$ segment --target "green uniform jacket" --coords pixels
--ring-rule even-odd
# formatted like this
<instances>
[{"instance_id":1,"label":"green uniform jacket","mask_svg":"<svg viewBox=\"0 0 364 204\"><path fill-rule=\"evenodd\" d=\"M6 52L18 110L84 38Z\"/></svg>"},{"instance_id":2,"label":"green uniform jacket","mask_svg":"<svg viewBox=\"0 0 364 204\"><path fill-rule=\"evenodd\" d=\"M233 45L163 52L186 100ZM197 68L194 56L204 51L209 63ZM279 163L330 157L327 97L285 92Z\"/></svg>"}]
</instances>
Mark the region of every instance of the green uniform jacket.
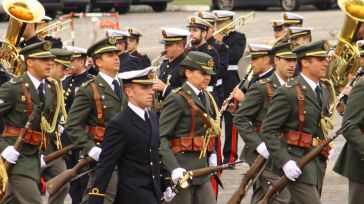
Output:
<instances>
[{"instance_id":1,"label":"green uniform jacket","mask_svg":"<svg viewBox=\"0 0 364 204\"><path fill-rule=\"evenodd\" d=\"M21 83L24 83L30 93L32 102L32 108L36 105L40 105L40 101L37 90L26 72L21 77L13 79L3 85L0 89L0 115L3 117L5 125L9 125L18 128L24 128L29 116L26 113L26 104L25 95L21 87ZM28 176L38 181L40 177L40 147L27 144L24 143L17 162L13 167L10 174L16 174ZM53 106L54 96L52 85L50 81L46 80L45 87L45 101L43 113L50 123L49 117L54 111L55 106ZM7 146L14 145L18 137L0 137L0 152L2 152ZM38 114L33 121L31 126L32 130L40 132L40 114Z\"/></svg>"},{"instance_id":2,"label":"green uniform jacket","mask_svg":"<svg viewBox=\"0 0 364 204\"><path fill-rule=\"evenodd\" d=\"M262 138L266 145L270 154L270 156L274 163L272 171L278 175L283 175L282 167L287 161L292 160L297 161L313 148L303 148L296 146L287 145L285 137L278 138L277 132L279 131L283 132L291 130L298 131L298 126L299 122L298 117L298 102L297 93L295 88L295 84L298 84L302 92L304 99L304 108L305 116L303 132L313 135L313 137L318 137L324 140L324 136L321 127L319 126L321 115L322 109L326 116L329 108L329 100L330 96L327 86L320 82L323 94L323 100L322 107L319 106L315 93L301 75L288 82L287 85L279 87L275 92L266 116L263 121L262 134ZM302 169L302 173L298 179L298 182L309 184L316 185L321 189L323 181L326 163L323 157L319 156L310 162Z\"/></svg>"},{"instance_id":3,"label":"green uniform jacket","mask_svg":"<svg viewBox=\"0 0 364 204\"><path fill-rule=\"evenodd\" d=\"M187 171L206 167L208 166L208 158L206 157L199 159L200 152L181 152L174 155L171 149L169 139L184 137L188 137L190 129L192 112L188 102L180 95L176 92L182 91L191 97L191 98L199 108L210 116L212 112L210 99L205 90L206 106L204 106L199 98L188 84L184 83L181 88L170 93L165 100L163 109L161 113L160 120L161 153L163 160L163 162L170 172L179 167L186 169ZM195 136L204 136L206 129L204 128L204 124L201 118L196 113L196 123ZM209 176L193 179L192 185L198 185L204 183L209 179Z\"/></svg>"},{"instance_id":4,"label":"green uniform jacket","mask_svg":"<svg viewBox=\"0 0 364 204\"><path fill-rule=\"evenodd\" d=\"M257 153L256 148L263 142L261 138L261 134L255 132L253 127L257 125L261 126L263 119L264 119L269 107L270 101L266 87L266 84L269 84L270 88L274 92L276 88L280 86L280 83L275 73L272 76L253 84L248 91L243 102L234 116L234 122L239 133L243 140L245 145L242 151L241 156L249 165L252 165L259 153Z\"/></svg>"},{"instance_id":5,"label":"green uniform jacket","mask_svg":"<svg viewBox=\"0 0 364 204\"><path fill-rule=\"evenodd\" d=\"M364 95L364 80L359 80L354 87L350 93L349 98L344 114L343 120L343 124L350 119L351 122L350 127L344 131L343 135L347 141L344 146L340 154L334 167L334 171L357 182L364 183L364 135L361 133L364 128L364 107L363 103Z\"/></svg>"},{"instance_id":6,"label":"green uniform jacket","mask_svg":"<svg viewBox=\"0 0 364 204\"><path fill-rule=\"evenodd\" d=\"M90 83L94 82L101 98L101 104L105 126L109 120L110 121L112 117L122 110L127 103L126 97L123 93L122 100L121 102L117 96L112 89L102 77L98 74L95 78L83 84L79 89L76 95L73 103L69 112L68 117L65 128L67 135L69 135L70 139L75 146L81 149L81 154L84 155L88 153L92 147L96 145L92 138L85 130L86 125L91 126L102 126L97 116L97 110L93 91Z\"/></svg>"}]
</instances>

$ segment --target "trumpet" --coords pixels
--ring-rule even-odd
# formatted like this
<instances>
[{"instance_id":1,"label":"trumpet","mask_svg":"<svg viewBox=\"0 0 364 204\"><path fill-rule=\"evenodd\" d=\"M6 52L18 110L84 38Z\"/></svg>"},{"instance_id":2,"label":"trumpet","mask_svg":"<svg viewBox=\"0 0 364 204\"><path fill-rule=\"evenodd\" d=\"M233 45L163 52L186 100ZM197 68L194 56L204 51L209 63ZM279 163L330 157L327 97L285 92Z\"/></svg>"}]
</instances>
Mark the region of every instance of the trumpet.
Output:
<instances>
[{"instance_id":1,"label":"trumpet","mask_svg":"<svg viewBox=\"0 0 364 204\"><path fill-rule=\"evenodd\" d=\"M65 30L70 28L71 26L72 21L69 19L70 20L62 21L58 21L43 28L36 31L36 34L42 38L46 37L44 36L52 35L52 36Z\"/></svg>"},{"instance_id":2,"label":"trumpet","mask_svg":"<svg viewBox=\"0 0 364 204\"><path fill-rule=\"evenodd\" d=\"M255 19L255 12L250 12L250 13L244 16L241 16L230 23L221 28L213 33L213 36L215 36L220 34L224 35L224 36L229 34L231 32L235 31L242 26L246 25L248 23L254 19Z\"/></svg>"}]
</instances>

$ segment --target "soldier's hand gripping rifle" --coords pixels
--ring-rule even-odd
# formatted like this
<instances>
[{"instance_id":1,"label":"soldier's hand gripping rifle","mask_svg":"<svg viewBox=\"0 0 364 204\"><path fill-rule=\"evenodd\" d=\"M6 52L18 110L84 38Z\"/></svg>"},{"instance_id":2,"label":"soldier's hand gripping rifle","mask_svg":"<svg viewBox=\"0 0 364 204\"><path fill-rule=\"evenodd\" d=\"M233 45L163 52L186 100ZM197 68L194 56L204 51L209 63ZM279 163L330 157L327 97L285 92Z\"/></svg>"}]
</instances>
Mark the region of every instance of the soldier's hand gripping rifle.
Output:
<instances>
[{"instance_id":1,"label":"soldier's hand gripping rifle","mask_svg":"<svg viewBox=\"0 0 364 204\"><path fill-rule=\"evenodd\" d=\"M259 177L262 172L264 169L266 163L266 159L262 156L260 155L259 154L253 164L246 173L245 173L238 190L234 192L233 196L232 196L228 202L228 204L240 204L242 199L243 199L250 187L254 184L254 180Z\"/></svg>"},{"instance_id":2,"label":"soldier's hand gripping rifle","mask_svg":"<svg viewBox=\"0 0 364 204\"><path fill-rule=\"evenodd\" d=\"M222 117L223 113L226 111L230 104L233 100L234 99L232 95L231 95L226 99L226 103L221 107L220 112L220 117ZM240 89L242 89L244 85L245 82L250 74L253 70L252 67L245 75L241 80L237 86Z\"/></svg>"},{"instance_id":3,"label":"soldier's hand gripping rifle","mask_svg":"<svg viewBox=\"0 0 364 204\"><path fill-rule=\"evenodd\" d=\"M187 172L186 171L183 177L178 181L178 183L173 186L172 189L173 192L178 193L179 189L183 189L189 187L189 182L195 178L201 177L204 176L220 171L228 169L230 169L237 164L243 163L246 161L240 161L236 162L230 163L219 165L220 166L208 167L192 170ZM164 200L162 197L161 201L163 202Z\"/></svg>"},{"instance_id":4,"label":"soldier's hand gripping rifle","mask_svg":"<svg viewBox=\"0 0 364 204\"><path fill-rule=\"evenodd\" d=\"M314 159L320 154L324 147L328 145L329 144L345 131L350 125L351 121L347 121L336 133L332 138L329 138L306 154L303 158L302 157L298 163L297 163L299 168L302 169L310 162ZM258 204L268 204L270 199L275 195L283 188L284 188L289 181L289 179L284 174L278 181L273 184L272 185L266 193L263 198Z\"/></svg>"},{"instance_id":5,"label":"soldier's hand gripping rifle","mask_svg":"<svg viewBox=\"0 0 364 204\"><path fill-rule=\"evenodd\" d=\"M21 151L24 142L24 138L32 124L33 121L36 115L39 114L40 110L40 107L37 105L35 105L31 114L27 121L25 126L22 132L18 137L14 145L14 149L19 152ZM5 161L4 166L4 168L6 172L2 172L2 174L4 174L1 179L2 181L0 184L0 189L2 189L0 193L0 197L2 197L3 196L5 192L5 188L7 181L7 176L11 170L14 164L8 163L10 162Z\"/></svg>"},{"instance_id":6,"label":"soldier's hand gripping rifle","mask_svg":"<svg viewBox=\"0 0 364 204\"><path fill-rule=\"evenodd\" d=\"M47 189L48 192L50 197L57 193L63 186L69 182L74 178L77 177L83 167L87 166L88 165L96 163L96 161L90 157L88 156L83 159L82 159L72 168L65 171L61 173L55 177L51 179L46 183Z\"/></svg>"}]
</instances>

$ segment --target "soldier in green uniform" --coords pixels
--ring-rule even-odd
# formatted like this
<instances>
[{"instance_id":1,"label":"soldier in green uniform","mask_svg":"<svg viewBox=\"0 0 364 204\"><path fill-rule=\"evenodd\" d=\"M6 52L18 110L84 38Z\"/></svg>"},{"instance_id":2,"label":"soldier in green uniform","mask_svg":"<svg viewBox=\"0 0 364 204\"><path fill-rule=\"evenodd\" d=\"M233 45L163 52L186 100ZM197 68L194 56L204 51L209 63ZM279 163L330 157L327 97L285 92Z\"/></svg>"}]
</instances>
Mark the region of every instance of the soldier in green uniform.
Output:
<instances>
[{"instance_id":1,"label":"soldier in green uniform","mask_svg":"<svg viewBox=\"0 0 364 204\"><path fill-rule=\"evenodd\" d=\"M41 151L48 149L50 141L49 134L45 134L47 130L41 128L41 112L38 113L33 121L24 138L24 142L20 151L15 150L14 145L17 138L22 132L29 117L36 105L40 106L42 114L51 122L54 116L50 117L55 111L55 105L54 80L48 79L51 68L51 62L54 57L50 52L51 46L51 42L45 41L26 46L20 53L24 56L27 72L18 78L14 78L3 85L0 89L0 113L4 120L5 125L4 130L0 139L0 147L1 155L5 160L14 165L9 173L9 182L5 197L2 203L42 204L41 194L38 189L38 184L40 176L41 164Z\"/></svg>"},{"instance_id":2,"label":"soldier in green uniform","mask_svg":"<svg viewBox=\"0 0 364 204\"><path fill-rule=\"evenodd\" d=\"M206 89L211 79L211 75L215 74L213 70L213 59L207 54L195 51L191 51L181 63L183 74L187 81L179 88L170 93L165 100L164 107L161 113L160 120L161 154L163 158L163 162L168 170L171 171L172 182L177 183L186 171L205 167L209 165L216 166L217 160L216 153L214 153L214 135L211 135L207 149L208 153L200 158L200 154L203 149L203 137L206 133L207 125L202 118L205 113L209 119L215 113L212 107L213 99ZM179 204L203 203L210 204L216 203L210 180L210 175L198 178L194 178L190 188L182 189L170 203Z\"/></svg>"},{"instance_id":3,"label":"soldier in green uniform","mask_svg":"<svg viewBox=\"0 0 364 204\"><path fill-rule=\"evenodd\" d=\"M97 161L101 152L100 146L104 138L104 133L107 122L123 108L123 102L127 99L123 95L120 82L117 76L120 62L117 54L119 50L115 47L116 37L110 37L102 40L92 45L87 52L88 56L92 57L94 65L98 68L99 72L95 79L89 81L83 84L81 88L79 89L69 112L66 124L66 132L73 144L79 148L81 155L88 156ZM109 186L106 192L105 203L113 203L116 192L117 174L116 169L113 174L114 177L110 180ZM89 173L90 176L88 189L93 181L94 173ZM87 202L88 194L89 189L84 192L84 197L83 202Z\"/></svg>"},{"instance_id":4,"label":"soldier in green uniform","mask_svg":"<svg viewBox=\"0 0 364 204\"><path fill-rule=\"evenodd\" d=\"M285 84L293 75L293 73L296 63L296 55L290 51L294 48L291 43L283 43L273 47L271 52L274 56L275 72L270 77L261 80L252 85L245 96L245 98L234 117L234 122L240 135L245 143L241 156L243 160L247 161L250 166L252 165L258 155L262 155L265 159L269 159L269 153L265 144L261 138L261 125L269 107L270 102L276 89L280 86ZM271 161L270 161L256 183L251 201L251 203L257 203L262 198L269 188L268 182L273 183L279 179L279 177L271 172ZM290 199L290 195L287 189L284 189L275 199L273 203L288 203ZM252 59L254 59L254 55L252 55Z\"/></svg>"},{"instance_id":5,"label":"soldier in green uniform","mask_svg":"<svg viewBox=\"0 0 364 204\"><path fill-rule=\"evenodd\" d=\"M338 158L334 167L334 171L348 178L349 186L349 190L348 203L351 204L360 203L364 203L364 196L363 192L364 186L364 136L364 119L363 121L364 113L363 99L364 91L364 82L362 78L360 78L351 90L348 99L346 103L343 120L343 124L350 120L352 126L344 131L343 135L347 141L344 146ZM358 41L357 44L358 45L361 57L361 63L364 63L364 41Z\"/></svg>"},{"instance_id":6,"label":"soldier in green uniform","mask_svg":"<svg viewBox=\"0 0 364 204\"><path fill-rule=\"evenodd\" d=\"M59 119L55 131L50 140L49 146L47 150L42 152L41 168L42 167L41 175L46 182L61 173L67 169L65 161L63 158L57 160L48 166L47 167L43 160L43 157L46 156L55 151L62 149L63 145L60 136L63 130L63 127L60 127L59 124L60 120ZM68 69L74 68L71 64L71 57L73 53L57 48L50 50L51 54L55 55L53 68L51 68L50 77L51 77L61 83L61 79L66 75ZM66 197L69 191L70 186L67 184L62 187L55 195L49 198L48 203L53 204L64 203Z\"/></svg>"},{"instance_id":7,"label":"soldier in green uniform","mask_svg":"<svg viewBox=\"0 0 364 204\"><path fill-rule=\"evenodd\" d=\"M284 174L291 180L288 184L287 187L291 194L291 202L298 203L320 203L320 193L322 188L326 165L326 160L329 154L328 150L323 152L302 169L297 166L296 162L323 140L325 140L325 134L320 125L322 121L322 116L329 116L330 102L330 87L320 79L325 78L328 65L328 57L327 52L329 47L327 41L318 41L295 48L292 52L297 54L298 62L302 70L301 74L276 90L262 125L262 139L266 146L269 152L269 157L273 160L272 172L280 176Z\"/></svg>"}]
</instances>

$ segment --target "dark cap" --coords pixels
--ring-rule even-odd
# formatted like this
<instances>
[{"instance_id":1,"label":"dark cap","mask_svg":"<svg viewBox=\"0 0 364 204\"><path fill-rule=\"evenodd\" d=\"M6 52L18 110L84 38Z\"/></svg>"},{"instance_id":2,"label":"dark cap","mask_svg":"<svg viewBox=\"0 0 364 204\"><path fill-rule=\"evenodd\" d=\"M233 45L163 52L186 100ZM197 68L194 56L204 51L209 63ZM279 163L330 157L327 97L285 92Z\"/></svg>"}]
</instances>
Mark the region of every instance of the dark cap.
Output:
<instances>
[{"instance_id":1,"label":"dark cap","mask_svg":"<svg viewBox=\"0 0 364 204\"><path fill-rule=\"evenodd\" d=\"M293 49L292 52L297 54L297 58L308 57L329 57L328 52L330 47L327 41L325 40L319 40L321 41L317 41L299 46Z\"/></svg>"},{"instance_id":2,"label":"dark cap","mask_svg":"<svg viewBox=\"0 0 364 204\"><path fill-rule=\"evenodd\" d=\"M190 51L183 61L182 61L180 65L183 66L190 68L199 70L204 72L210 75L215 75L214 68L214 61L210 55L200 52L194 51Z\"/></svg>"},{"instance_id":3,"label":"dark cap","mask_svg":"<svg viewBox=\"0 0 364 204\"><path fill-rule=\"evenodd\" d=\"M25 58L35 58L40 59L51 58L55 58L55 56L51 54L50 49L51 51L52 46L51 42L47 41L43 41L41 42L35 43L25 47L22 49L21 49L20 53L22 56L23 54Z\"/></svg>"},{"instance_id":4,"label":"dark cap","mask_svg":"<svg viewBox=\"0 0 364 204\"><path fill-rule=\"evenodd\" d=\"M297 47L297 44L290 42L288 43L281 43L274 46L273 47L271 51L273 55L278 57L285 58L294 59L296 58L296 54L291 51L296 47Z\"/></svg>"},{"instance_id":5,"label":"dark cap","mask_svg":"<svg viewBox=\"0 0 364 204\"><path fill-rule=\"evenodd\" d=\"M97 42L89 47L87 51L87 55L91 57L92 57L97 54L100 54L110 52L119 51L119 49L117 49L115 45L116 43L117 37L109 37Z\"/></svg>"},{"instance_id":6,"label":"dark cap","mask_svg":"<svg viewBox=\"0 0 364 204\"><path fill-rule=\"evenodd\" d=\"M139 70L141 69L130 70L125 72L123 72L118 75L120 79L122 79L123 84L127 84L134 83L148 85L153 84L155 79L156 79L156 72L154 67L148 67L144 69Z\"/></svg>"},{"instance_id":7,"label":"dark cap","mask_svg":"<svg viewBox=\"0 0 364 204\"><path fill-rule=\"evenodd\" d=\"M71 63L72 55L73 57L73 52L72 52L57 48L51 49L51 54L55 55L55 57L54 61L65 66L66 67L71 69L74 68Z\"/></svg>"}]
</instances>

